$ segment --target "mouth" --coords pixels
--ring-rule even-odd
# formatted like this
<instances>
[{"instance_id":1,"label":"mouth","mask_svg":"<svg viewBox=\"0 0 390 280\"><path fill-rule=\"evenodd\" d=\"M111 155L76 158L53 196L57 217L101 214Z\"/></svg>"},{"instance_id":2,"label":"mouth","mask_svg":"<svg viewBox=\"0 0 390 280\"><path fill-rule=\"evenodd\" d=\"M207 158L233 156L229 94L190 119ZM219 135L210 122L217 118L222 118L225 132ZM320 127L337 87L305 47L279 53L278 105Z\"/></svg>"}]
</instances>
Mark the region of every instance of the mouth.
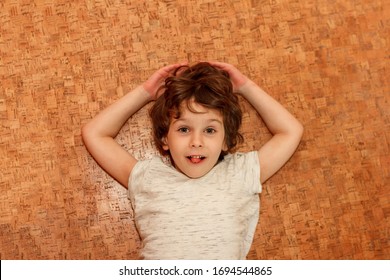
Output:
<instances>
[{"instance_id":1,"label":"mouth","mask_svg":"<svg viewBox=\"0 0 390 280\"><path fill-rule=\"evenodd\" d=\"M191 162L195 164L199 163L207 157L200 155L189 155L191 156L187 156L187 157Z\"/></svg>"}]
</instances>

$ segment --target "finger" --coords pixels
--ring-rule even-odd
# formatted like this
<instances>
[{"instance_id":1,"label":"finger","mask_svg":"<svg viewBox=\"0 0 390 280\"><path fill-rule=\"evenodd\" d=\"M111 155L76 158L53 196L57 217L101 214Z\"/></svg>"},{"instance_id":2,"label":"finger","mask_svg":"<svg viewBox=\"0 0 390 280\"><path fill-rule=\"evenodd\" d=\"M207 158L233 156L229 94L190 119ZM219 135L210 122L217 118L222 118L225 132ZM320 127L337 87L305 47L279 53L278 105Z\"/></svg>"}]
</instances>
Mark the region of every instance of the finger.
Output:
<instances>
[{"instance_id":1,"label":"finger","mask_svg":"<svg viewBox=\"0 0 390 280\"><path fill-rule=\"evenodd\" d=\"M174 64L168 65L160 69L160 71L168 72L169 73L181 66L186 65L186 63L178 63Z\"/></svg>"},{"instance_id":2,"label":"finger","mask_svg":"<svg viewBox=\"0 0 390 280\"><path fill-rule=\"evenodd\" d=\"M231 65L226 63L215 61L211 61L209 62L211 65L224 70L232 67Z\"/></svg>"}]
</instances>

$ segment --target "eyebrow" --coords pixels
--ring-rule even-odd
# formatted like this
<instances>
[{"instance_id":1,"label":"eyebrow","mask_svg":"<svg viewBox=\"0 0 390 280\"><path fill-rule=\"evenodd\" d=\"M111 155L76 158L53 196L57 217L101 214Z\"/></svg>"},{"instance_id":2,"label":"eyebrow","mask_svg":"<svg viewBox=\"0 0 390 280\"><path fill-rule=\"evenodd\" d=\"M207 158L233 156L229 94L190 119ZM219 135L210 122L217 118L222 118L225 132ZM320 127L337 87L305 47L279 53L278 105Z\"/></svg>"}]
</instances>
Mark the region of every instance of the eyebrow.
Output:
<instances>
[{"instance_id":1,"label":"eyebrow","mask_svg":"<svg viewBox=\"0 0 390 280\"><path fill-rule=\"evenodd\" d=\"M208 119L205 121L209 123L213 122L217 122L222 125L223 125L223 122L222 121L218 119L212 118L213 119ZM177 122L181 121L185 122L189 120L185 118L177 118L179 119L173 118L172 123L172 124Z\"/></svg>"},{"instance_id":2,"label":"eyebrow","mask_svg":"<svg viewBox=\"0 0 390 280\"><path fill-rule=\"evenodd\" d=\"M217 122L221 124L222 125L223 124L222 121L221 121L218 119L210 119L207 121L212 122Z\"/></svg>"}]
</instances>

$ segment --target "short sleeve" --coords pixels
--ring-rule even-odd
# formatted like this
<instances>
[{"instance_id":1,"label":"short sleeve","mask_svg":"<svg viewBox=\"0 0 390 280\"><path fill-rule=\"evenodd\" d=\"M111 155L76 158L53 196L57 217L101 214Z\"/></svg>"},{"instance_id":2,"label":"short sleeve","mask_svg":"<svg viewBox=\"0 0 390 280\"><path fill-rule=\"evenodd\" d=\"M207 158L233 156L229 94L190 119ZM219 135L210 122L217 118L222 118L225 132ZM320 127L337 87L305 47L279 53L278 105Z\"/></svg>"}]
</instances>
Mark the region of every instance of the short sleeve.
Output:
<instances>
[{"instance_id":1,"label":"short sleeve","mask_svg":"<svg viewBox=\"0 0 390 280\"><path fill-rule=\"evenodd\" d=\"M151 160L142 160L137 162L132 171L129 177L128 184L128 198L130 199L133 209L134 207L134 196L137 191L142 187L145 176L146 171L148 170L148 166L150 165Z\"/></svg>"},{"instance_id":2,"label":"short sleeve","mask_svg":"<svg viewBox=\"0 0 390 280\"><path fill-rule=\"evenodd\" d=\"M226 174L233 173L234 177L244 183L248 192L252 194L256 194L261 193L262 189L260 178L260 167L258 155L258 151L254 151L246 153L237 153L227 156L226 160L227 167Z\"/></svg>"},{"instance_id":3,"label":"short sleeve","mask_svg":"<svg viewBox=\"0 0 390 280\"><path fill-rule=\"evenodd\" d=\"M245 179L248 186L252 186L253 187L250 191L257 194L262 192L262 186L260 180L260 167L258 153L257 151L251 151L253 152L246 153L245 160L245 166L247 166L245 176L246 174Z\"/></svg>"}]
</instances>

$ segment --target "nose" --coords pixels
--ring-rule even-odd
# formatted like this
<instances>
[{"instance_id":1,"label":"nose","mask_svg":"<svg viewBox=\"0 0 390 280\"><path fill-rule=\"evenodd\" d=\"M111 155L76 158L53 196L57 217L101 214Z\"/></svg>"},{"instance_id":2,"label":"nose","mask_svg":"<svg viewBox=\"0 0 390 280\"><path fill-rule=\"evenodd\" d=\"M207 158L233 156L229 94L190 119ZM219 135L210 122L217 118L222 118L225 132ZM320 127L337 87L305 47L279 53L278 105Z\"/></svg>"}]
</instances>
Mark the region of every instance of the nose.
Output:
<instances>
[{"instance_id":1,"label":"nose","mask_svg":"<svg viewBox=\"0 0 390 280\"><path fill-rule=\"evenodd\" d=\"M193 133L191 138L190 145L193 148L198 148L203 146L203 142L202 137L199 133Z\"/></svg>"}]
</instances>

